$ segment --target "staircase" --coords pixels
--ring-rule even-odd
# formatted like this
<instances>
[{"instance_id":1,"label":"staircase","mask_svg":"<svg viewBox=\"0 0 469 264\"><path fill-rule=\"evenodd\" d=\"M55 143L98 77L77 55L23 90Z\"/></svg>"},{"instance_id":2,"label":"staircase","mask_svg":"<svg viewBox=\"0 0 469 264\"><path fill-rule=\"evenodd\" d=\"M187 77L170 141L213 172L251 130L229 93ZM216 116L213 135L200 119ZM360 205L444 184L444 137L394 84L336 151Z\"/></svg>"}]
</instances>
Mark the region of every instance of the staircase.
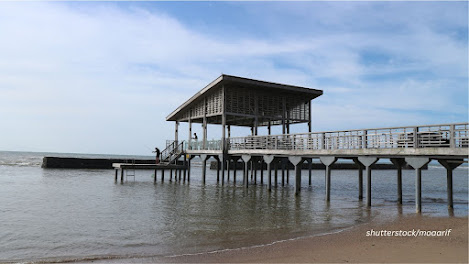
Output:
<instances>
[{"instance_id":1,"label":"staircase","mask_svg":"<svg viewBox=\"0 0 469 264\"><path fill-rule=\"evenodd\" d=\"M160 162L166 164L170 164L174 163L175 164L179 158L180 156L184 154L184 141L179 142L177 141L172 141L168 143L167 142L167 146L161 153L161 157Z\"/></svg>"}]
</instances>

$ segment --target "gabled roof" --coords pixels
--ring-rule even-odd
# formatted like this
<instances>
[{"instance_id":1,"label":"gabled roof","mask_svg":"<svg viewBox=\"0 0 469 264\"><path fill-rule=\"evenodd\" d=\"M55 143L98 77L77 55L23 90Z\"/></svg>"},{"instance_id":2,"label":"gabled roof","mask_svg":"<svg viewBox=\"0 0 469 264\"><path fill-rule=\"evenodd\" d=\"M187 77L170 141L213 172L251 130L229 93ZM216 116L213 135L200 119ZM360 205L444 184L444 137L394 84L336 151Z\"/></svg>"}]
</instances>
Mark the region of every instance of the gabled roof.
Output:
<instances>
[{"instance_id":1,"label":"gabled roof","mask_svg":"<svg viewBox=\"0 0 469 264\"><path fill-rule=\"evenodd\" d=\"M230 75L223 74L210 83L205 87L190 98L180 106L167 116L166 120L171 122L175 115L182 111L191 105L193 102L202 97L212 89L221 85L226 84L234 85L247 86L263 89L276 89L281 90L292 93L304 94L313 99L323 94L323 91L315 89L291 85L283 84L252 79Z\"/></svg>"}]
</instances>

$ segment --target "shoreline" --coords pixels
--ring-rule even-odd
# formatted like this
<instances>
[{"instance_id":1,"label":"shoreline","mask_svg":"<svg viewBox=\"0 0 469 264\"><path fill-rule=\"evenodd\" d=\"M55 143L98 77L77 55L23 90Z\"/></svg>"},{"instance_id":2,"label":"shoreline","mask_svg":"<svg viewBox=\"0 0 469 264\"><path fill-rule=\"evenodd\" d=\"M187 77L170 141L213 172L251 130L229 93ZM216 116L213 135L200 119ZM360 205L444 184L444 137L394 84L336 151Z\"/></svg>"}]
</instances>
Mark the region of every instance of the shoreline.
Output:
<instances>
[{"instance_id":1,"label":"shoreline","mask_svg":"<svg viewBox=\"0 0 469 264\"><path fill-rule=\"evenodd\" d=\"M447 263L468 263L468 217L437 217L417 215L402 215L389 221L384 215L369 222L343 229L327 234L321 234L282 240L260 245L189 254L166 256L106 259L83 262L81 263L94 263L98 262L111 263L284 263L351 262L389 262L400 263L404 262ZM367 231L372 230L376 231L385 230L389 231L412 230L446 231L446 236L422 236L416 237L366 236Z\"/></svg>"}]
</instances>

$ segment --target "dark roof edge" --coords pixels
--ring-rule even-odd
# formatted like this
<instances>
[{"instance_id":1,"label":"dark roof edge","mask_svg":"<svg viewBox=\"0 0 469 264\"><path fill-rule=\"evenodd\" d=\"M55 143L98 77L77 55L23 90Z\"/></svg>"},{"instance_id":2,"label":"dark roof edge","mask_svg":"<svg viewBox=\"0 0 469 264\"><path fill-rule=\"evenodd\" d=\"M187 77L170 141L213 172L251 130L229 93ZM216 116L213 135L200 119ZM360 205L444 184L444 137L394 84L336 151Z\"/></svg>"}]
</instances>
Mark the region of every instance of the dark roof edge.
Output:
<instances>
[{"instance_id":1,"label":"dark roof edge","mask_svg":"<svg viewBox=\"0 0 469 264\"><path fill-rule=\"evenodd\" d=\"M241 82L249 84L265 86L266 87L278 88L290 90L299 90L299 91L318 95L322 95L323 91L321 90L310 88L292 85L278 83L252 79L230 75L222 75L224 80Z\"/></svg>"}]
</instances>

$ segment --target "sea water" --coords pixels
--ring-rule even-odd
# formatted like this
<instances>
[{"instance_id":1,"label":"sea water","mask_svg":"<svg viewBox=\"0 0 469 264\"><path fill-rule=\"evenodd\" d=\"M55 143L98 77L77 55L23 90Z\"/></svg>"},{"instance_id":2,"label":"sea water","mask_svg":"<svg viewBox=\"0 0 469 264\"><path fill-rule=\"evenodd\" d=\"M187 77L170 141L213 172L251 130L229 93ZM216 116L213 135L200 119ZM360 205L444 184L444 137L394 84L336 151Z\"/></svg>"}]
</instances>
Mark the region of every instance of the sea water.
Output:
<instances>
[{"instance_id":1,"label":"sea water","mask_svg":"<svg viewBox=\"0 0 469 264\"><path fill-rule=\"evenodd\" d=\"M325 203L324 170L313 170L312 186L308 185L308 170L303 170L301 194L296 197L294 191L293 170L290 174L290 185L281 186L281 175L279 171L279 186L268 192L266 184L268 174L264 171L264 185L260 185L260 172L256 185L250 185L247 190L242 187L242 171L237 171L237 182L233 183L233 170L229 181L222 185L216 181L216 171L207 169L207 183L201 183L201 163L193 159L190 182L170 182L168 170L163 184L159 172L157 184L153 183L154 171L137 171L135 177L125 177L125 183L114 182L114 170L76 169L44 169L40 167L43 156L106 158L122 158L122 156L46 153L0 152L0 262L47 261L63 261L179 255L266 244L281 240L332 232L370 221L377 216L396 217L401 214L415 214L415 171L403 170L403 206L397 206L396 170L374 170L372 177L372 209L367 211L365 201L358 200L358 174L356 170L332 170L331 203ZM466 165L454 170L454 211L448 211L446 201L446 171L440 165L431 163L428 170L422 172L422 202L424 215L447 217L468 215L468 170Z\"/></svg>"}]
</instances>

